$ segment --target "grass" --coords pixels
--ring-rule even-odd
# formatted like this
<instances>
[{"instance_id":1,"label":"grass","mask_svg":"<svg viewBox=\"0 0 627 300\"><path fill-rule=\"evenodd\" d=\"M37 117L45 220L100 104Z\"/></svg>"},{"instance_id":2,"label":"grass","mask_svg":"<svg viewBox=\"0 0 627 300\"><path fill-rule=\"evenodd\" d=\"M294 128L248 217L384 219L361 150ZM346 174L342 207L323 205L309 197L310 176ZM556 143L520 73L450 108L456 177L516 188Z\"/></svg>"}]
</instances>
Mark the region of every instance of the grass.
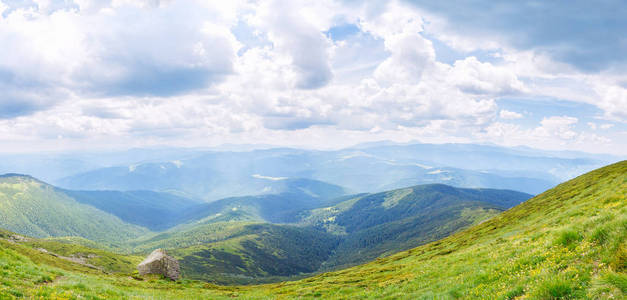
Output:
<instances>
[{"instance_id":1,"label":"grass","mask_svg":"<svg viewBox=\"0 0 627 300\"><path fill-rule=\"evenodd\" d=\"M559 233L557 238L555 242L557 242L555 243L564 247L570 247L575 246L578 242L582 240L582 236L578 231L570 229L563 231Z\"/></svg>"},{"instance_id":2,"label":"grass","mask_svg":"<svg viewBox=\"0 0 627 300\"><path fill-rule=\"evenodd\" d=\"M574 289L570 280L567 280L559 278L554 278L543 282L539 285L536 293L535 298L542 299L567 299L573 297Z\"/></svg>"},{"instance_id":3,"label":"grass","mask_svg":"<svg viewBox=\"0 0 627 300\"><path fill-rule=\"evenodd\" d=\"M525 287L520 285L509 290L501 299L509 300L511 299L515 299L525 294Z\"/></svg>"},{"instance_id":4,"label":"grass","mask_svg":"<svg viewBox=\"0 0 627 300\"><path fill-rule=\"evenodd\" d=\"M264 285L223 287L194 281L183 280L175 283L153 277L137 280L128 275L104 275L62 262L34 261L31 256L37 253L6 250L5 242L0 249L0 268L1 272L0 297L116 299L186 299L199 298L222 299L230 298L257 299L319 298L324 299L582 299L624 299L626 295L627 233L627 160L594 171L562 184L489 220L443 239L366 264L295 281Z\"/></svg>"},{"instance_id":5,"label":"grass","mask_svg":"<svg viewBox=\"0 0 627 300\"><path fill-rule=\"evenodd\" d=\"M625 274L621 274L612 272L608 272L601 280L601 282L615 287L621 290L622 293L627 293L627 275Z\"/></svg>"},{"instance_id":6,"label":"grass","mask_svg":"<svg viewBox=\"0 0 627 300\"><path fill-rule=\"evenodd\" d=\"M93 248L89 248L81 245L60 242L48 240L32 240L24 244L36 249L40 248L59 255L67 257L81 257L85 259L87 263L101 268L105 271L111 273L131 273L135 270L137 265L143 260L143 256L127 255L122 255L103 250Z\"/></svg>"}]
</instances>

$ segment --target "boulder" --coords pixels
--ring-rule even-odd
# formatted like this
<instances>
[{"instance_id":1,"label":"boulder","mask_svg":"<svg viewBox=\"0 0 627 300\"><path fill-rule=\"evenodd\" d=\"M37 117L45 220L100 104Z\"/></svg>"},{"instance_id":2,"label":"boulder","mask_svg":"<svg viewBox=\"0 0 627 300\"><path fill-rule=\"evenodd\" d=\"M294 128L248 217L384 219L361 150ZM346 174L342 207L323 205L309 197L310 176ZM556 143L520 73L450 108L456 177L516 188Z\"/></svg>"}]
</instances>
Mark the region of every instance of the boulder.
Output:
<instances>
[{"instance_id":1,"label":"boulder","mask_svg":"<svg viewBox=\"0 0 627 300\"><path fill-rule=\"evenodd\" d=\"M172 280L177 280L180 275L180 269L178 261L172 257L167 255L164 249L156 249L144 260L139 264L137 268L140 275L151 274L159 274L163 276Z\"/></svg>"}]
</instances>

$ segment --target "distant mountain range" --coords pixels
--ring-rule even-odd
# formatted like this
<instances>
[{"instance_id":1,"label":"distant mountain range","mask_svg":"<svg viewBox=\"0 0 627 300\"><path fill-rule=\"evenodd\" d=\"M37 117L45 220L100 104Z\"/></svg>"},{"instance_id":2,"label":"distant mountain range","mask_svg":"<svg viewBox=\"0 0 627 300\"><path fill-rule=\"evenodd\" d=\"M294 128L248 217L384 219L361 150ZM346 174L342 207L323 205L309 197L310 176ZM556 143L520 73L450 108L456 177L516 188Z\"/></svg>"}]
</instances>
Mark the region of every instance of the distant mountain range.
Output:
<instances>
[{"instance_id":1,"label":"distant mountain range","mask_svg":"<svg viewBox=\"0 0 627 300\"><path fill-rule=\"evenodd\" d=\"M400 144L385 142L364 144L342 150L324 151L283 148L259 149L247 151L220 151L204 149L139 149L117 152L32 155L0 155L0 171L26 173L43 179L64 188L76 190L113 190L122 191L145 190L171 193L176 195L203 201L210 201L230 197L281 193L281 180L303 178L327 182L344 187L349 193L376 192L422 184L439 183L461 187L478 188L502 188L537 194L561 182L593 169L621 159L616 157L573 152L552 152L521 147L512 148L484 145L462 144Z\"/></svg>"}]
</instances>

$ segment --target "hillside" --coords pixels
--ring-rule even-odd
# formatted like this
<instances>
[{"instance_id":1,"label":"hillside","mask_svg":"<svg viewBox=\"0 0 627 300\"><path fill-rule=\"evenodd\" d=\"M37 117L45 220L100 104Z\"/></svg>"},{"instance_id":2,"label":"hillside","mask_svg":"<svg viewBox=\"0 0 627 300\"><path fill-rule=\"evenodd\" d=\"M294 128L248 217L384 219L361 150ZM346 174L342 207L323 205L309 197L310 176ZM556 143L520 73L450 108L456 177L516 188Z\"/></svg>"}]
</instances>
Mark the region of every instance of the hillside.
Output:
<instances>
[{"instance_id":1,"label":"hillside","mask_svg":"<svg viewBox=\"0 0 627 300\"><path fill-rule=\"evenodd\" d=\"M362 265L297 281L257 286L223 287L187 281L176 283L152 279L139 281L126 277L92 275L66 268L52 268L48 262L37 266L28 258L31 254L0 247L0 260L5 275L0 293L5 295L38 296L64 295L68 297L117 298L167 298L172 299L203 298L224 299L238 297L250 299L299 298L352 299L356 298L447 299L451 298L474 299L478 298L513 299L621 299L627 294L627 164L627 160L591 172L559 185L487 221L441 240Z\"/></svg>"},{"instance_id":2,"label":"hillside","mask_svg":"<svg viewBox=\"0 0 627 300\"><path fill-rule=\"evenodd\" d=\"M122 241L129 239L136 238L149 232L146 228L127 223L115 216L92 206L80 203L54 187L28 176L10 174L0 176L0 228L35 237L45 237L78 236L107 244L118 244Z\"/></svg>"},{"instance_id":3,"label":"hillside","mask_svg":"<svg viewBox=\"0 0 627 300\"><path fill-rule=\"evenodd\" d=\"M266 295L285 296L306 296L325 295L329 297L363 298L370 297L378 298L393 297L411 299L421 298L463 298L470 299L488 297L511 299L516 297L538 299L585 298L623 298L627 292L627 160L591 172L559 185L490 220L444 239L361 266L336 272L327 273L301 281L272 286L265 291Z\"/></svg>"},{"instance_id":4,"label":"hillside","mask_svg":"<svg viewBox=\"0 0 627 300\"><path fill-rule=\"evenodd\" d=\"M198 205L199 203L190 199L166 193L162 193L150 191L78 191L62 190L65 194L73 198L78 202L89 205L114 215L126 222L144 227L154 231L164 230L175 225L179 222L181 214L190 208Z\"/></svg>"},{"instance_id":5,"label":"hillside","mask_svg":"<svg viewBox=\"0 0 627 300\"><path fill-rule=\"evenodd\" d=\"M232 197L218 200L213 202L197 205L188 209L182 213L180 223L198 220L209 217L220 217L223 221L229 215L236 215L237 218L241 218L245 215L247 219L276 223L293 223L298 221L297 215L303 211L335 204L345 192L342 187L314 180L304 179L282 179L279 188L280 193L273 194L239 197Z\"/></svg>"},{"instance_id":6,"label":"hillside","mask_svg":"<svg viewBox=\"0 0 627 300\"><path fill-rule=\"evenodd\" d=\"M130 241L130 249L136 252L148 252L157 248L173 249L172 253L181 260L183 273L189 278L200 279L222 284L266 282L284 279L288 276L294 276L366 262L382 255L387 255L433 241L491 217L531 197L527 194L512 191L481 189L461 189L443 185L425 185L370 195L365 194L341 197L328 200L313 197L308 193L297 193L230 198L196 206L190 209L197 220L176 226L164 232ZM259 222L278 223L292 222L292 226L265 224Z\"/></svg>"},{"instance_id":7,"label":"hillside","mask_svg":"<svg viewBox=\"0 0 627 300\"><path fill-rule=\"evenodd\" d=\"M337 237L308 228L284 225L264 224L249 224L244 226L236 233L223 240L210 243L174 249L171 254L179 259L183 274L186 278L202 280L213 283L221 284L273 282L281 280L288 280L294 276L316 272L328 258L338 241Z\"/></svg>"},{"instance_id":8,"label":"hillside","mask_svg":"<svg viewBox=\"0 0 627 300\"><path fill-rule=\"evenodd\" d=\"M333 235L307 227L288 225L279 225L246 221L237 221L232 220L225 222L214 222L198 224L191 226L182 226L154 235L129 242L132 252L147 253L157 248L170 249L170 254L180 260L182 274L187 278L222 284L243 284L278 281L303 273L311 273L317 271L323 262L327 260L339 239Z\"/></svg>"},{"instance_id":9,"label":"hillside","mask_svg":"<svg viewBox=\"0 0 627 300\"><path fill-rule=\"evenodd\" d=\"M361 263L385 255L412 248L444 237L461 229L485 220L530 198L531 195L514 191L485 189L463 189L440 184L422 185L363 196L347 200L334 206L316 209L303 216L303 223L340 235L342 239L326 266L331 267Z\"/></svg>"},{"instance_id":10,"label":"hillside","mask_svg":"<svg viewBox=\"0 0 627 300\"><path fill-rule=\"evenodd\" d=\"M38 260L46 260L50 261L56 258L91 269L90 271L97 274L102 273L124 273L129 274L134 272L138 263L144 258L140 256L118 254L110 251L99 249L103 246L96 244L89 246L78 245L75 240L54 239L39 239L21 236L4 230L0 230L0 242L3 247L20 251L27 251L30 253L37 253L37 258L33 261L38 262Z\"/></svg>"}]
</instances>

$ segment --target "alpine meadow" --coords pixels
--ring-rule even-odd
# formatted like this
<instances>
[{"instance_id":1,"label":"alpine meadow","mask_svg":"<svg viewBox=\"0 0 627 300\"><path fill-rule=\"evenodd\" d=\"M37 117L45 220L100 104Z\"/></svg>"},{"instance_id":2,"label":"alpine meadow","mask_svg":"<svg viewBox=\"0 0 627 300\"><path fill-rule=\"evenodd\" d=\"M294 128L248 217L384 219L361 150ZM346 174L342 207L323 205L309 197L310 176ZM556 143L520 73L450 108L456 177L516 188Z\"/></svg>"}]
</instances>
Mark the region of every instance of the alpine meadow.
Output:
<instances>
[{"instance_id":1,"label":"alpine meadow","mask_svg":"<svg viewBox=\"0 0 627 300\"><path fill-rule=\"evenodd\" d=\"M0 299L500 299L504 300L627 299L627 4L622 1L538 1L322 0L208 0L0 0Z\"/></svg>"}]
</instances>

